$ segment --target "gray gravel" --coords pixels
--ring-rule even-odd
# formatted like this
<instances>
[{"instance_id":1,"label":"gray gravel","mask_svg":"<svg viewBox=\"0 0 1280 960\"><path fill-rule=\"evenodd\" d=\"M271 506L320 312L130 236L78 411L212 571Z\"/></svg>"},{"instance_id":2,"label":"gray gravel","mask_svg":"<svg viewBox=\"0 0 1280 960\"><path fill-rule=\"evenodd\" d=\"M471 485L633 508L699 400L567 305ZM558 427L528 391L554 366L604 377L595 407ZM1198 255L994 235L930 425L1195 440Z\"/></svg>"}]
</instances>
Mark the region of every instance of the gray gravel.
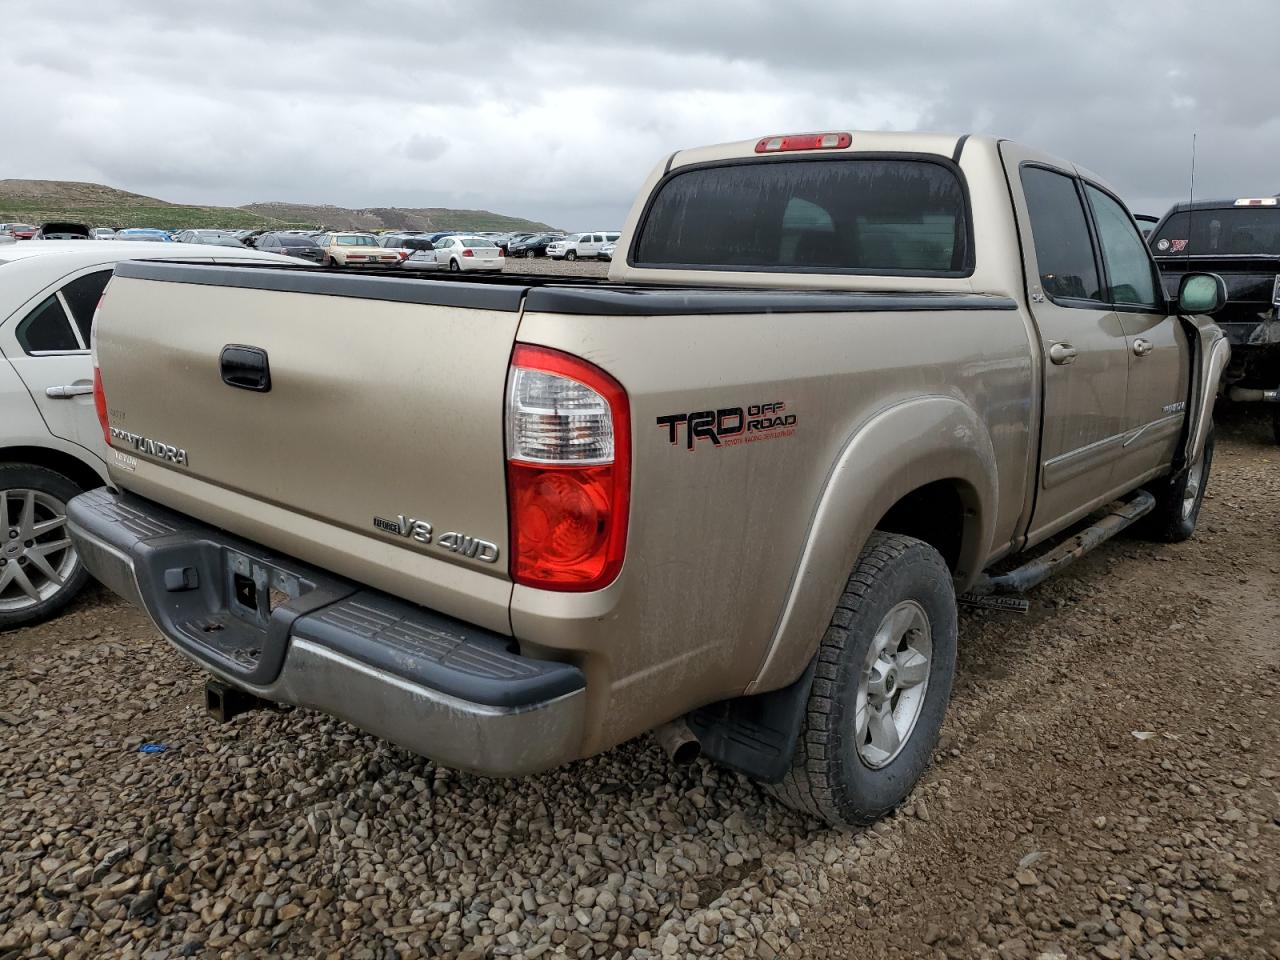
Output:
<instances>
[{"instance_id":1,"label":"gray gravel","mask_svg":"<svg viewBox=\"0 0 1280 960\"><path fill-rule=\"evenodd\" d=\"M1280 785L1276 585L1280 583L1278 455L1243 428L1224 438L1203 537L1176 549L1121 541L1038 594L1032 618L967 615L961 678L938 762L908 805L870 831L832 832L777 806L751 783L705 763L676 769L645 739L543 777L493 782L448 771L307 710L252 714L218 726L198 706L203 676L168 648L145 617L97 589L56 622L0 637L0 960L21 957L686 957L1056 957L1280 957ZM165 753L138 753L143 743L164 744Z\"/></svg>"}]
</instances>

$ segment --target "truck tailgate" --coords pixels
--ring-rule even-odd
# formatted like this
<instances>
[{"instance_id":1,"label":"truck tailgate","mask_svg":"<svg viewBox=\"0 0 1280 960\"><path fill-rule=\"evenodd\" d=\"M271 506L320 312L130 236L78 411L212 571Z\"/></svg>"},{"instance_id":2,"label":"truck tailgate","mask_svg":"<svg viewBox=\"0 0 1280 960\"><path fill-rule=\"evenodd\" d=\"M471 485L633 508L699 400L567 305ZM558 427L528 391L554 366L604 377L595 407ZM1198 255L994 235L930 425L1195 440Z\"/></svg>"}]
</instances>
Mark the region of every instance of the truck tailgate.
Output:
<instances>
[{"instance_id":1,"label":"truck tailgate","mask_svg":"<svg viewBox=\"0 0 1280 960\"><path fill-rule=\"evenodd\" d=\"M98 318L97 351L112 433L112 477L118 486L172 505L207 522L350 577L491 628L509 631L503 396L523 288L234 267L127 262L118 268Z\"/></svg>"}]
</instances>

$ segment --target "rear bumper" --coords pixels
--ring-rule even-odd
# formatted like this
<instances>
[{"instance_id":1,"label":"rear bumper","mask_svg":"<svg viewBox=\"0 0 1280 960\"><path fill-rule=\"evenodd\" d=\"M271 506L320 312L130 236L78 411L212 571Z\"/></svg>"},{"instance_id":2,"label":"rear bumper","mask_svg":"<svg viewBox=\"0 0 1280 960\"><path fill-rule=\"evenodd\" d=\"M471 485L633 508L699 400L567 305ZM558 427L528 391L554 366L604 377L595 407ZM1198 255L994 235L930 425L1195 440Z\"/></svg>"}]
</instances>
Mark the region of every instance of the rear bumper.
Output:
<instances>
[{"instance_id":1,"label":"rear bumper","mask_svg":"<svg viewBox=\"0 0 1280 960\"><path fill-rule=\"evenodd\" d=\"M509 639L345 581L135 497L102 488L74 498L68 506L69 530L88 570L117 594L143 607L177 650L228 684L267 700L321 710L448 766L490 776L516 776L552 768L580 756L586 703L584 675L572 665L523 657L511 650Z\"/></svg>"}]
</instances>

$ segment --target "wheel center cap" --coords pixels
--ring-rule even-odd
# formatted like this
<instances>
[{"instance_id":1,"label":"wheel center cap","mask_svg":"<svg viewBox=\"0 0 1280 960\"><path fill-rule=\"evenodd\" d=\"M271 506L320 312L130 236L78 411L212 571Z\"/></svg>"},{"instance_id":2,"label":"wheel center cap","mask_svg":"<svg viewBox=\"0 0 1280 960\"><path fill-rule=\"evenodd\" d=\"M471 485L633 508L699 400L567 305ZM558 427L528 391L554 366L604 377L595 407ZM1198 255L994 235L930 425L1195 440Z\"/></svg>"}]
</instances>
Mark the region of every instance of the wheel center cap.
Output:
<instances>
[{"instance_id":1,"label":"wheel center cap","mask_svg":"<svg viewBox=\"0 0 1280 960\"><path fill-rule=\"evenodd\" d=\"M887 694L892 694L896 686L896 671L890 670L886 676L885 681L885 690Z\"/></svg>"},{"instance_id":2,"label":"wheel center cap","mask_svg":"<svg viewBox=\"0 0 1280 960\"><path fill-rule=\"evenodd\" d=\"M16 557L24 552L24 548L22 542L18 540L14 540L4 545L3 554L6 558Z\"/></svg>"}]
</instances>

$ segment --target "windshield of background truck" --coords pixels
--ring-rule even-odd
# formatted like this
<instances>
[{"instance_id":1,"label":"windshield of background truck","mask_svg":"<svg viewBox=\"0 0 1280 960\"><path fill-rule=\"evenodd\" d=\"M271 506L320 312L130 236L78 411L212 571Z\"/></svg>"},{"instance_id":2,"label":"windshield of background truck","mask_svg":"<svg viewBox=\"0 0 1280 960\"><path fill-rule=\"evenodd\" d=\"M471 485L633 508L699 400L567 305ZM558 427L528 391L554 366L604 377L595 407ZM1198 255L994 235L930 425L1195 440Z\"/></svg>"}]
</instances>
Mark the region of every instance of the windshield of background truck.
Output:
<instances>
[{"instance_id":1,"label":"windshield of background truck","mask_svg":"<svg viewBox=\"0 0 1280 960\"><path fill-rule=\"evenodd\" d=\"M1209 256L1218 255L1280 255L1280 207L1233 207L1217 209L1201 209L1172 214L1151 238L1153 249L1157 255L1179 254Z\"/></svg>"},{"instance_id":2,"label":"windshield of background truck","mask_svg":"<svg viewBox=\"0 0 1280 960\"><path fill-rule=\"evenodd\" d=\"M678 172L661 185L640 228L634 259L636 266L792 272L841 272L884 275L957 276L969 272L968 217L963 186L950 165L926 159L841 158L736 162Z\"/></svg>"}]
</instances>

